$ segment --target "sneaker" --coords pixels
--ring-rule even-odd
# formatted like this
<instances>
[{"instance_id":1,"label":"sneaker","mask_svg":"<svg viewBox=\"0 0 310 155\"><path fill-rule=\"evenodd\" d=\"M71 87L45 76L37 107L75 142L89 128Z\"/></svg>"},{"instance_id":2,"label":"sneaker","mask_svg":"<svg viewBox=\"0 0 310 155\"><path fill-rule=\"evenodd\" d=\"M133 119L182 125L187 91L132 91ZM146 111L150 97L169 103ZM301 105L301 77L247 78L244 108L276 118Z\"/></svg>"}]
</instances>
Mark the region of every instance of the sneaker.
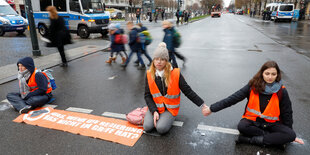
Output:
<instances>
[{"instance_id":1,"label":"sneaker","mask_svg":"<svg viewBox=\"0 0 310 155\"><path fill-rule=\"evenodd\" d=\"M127 64L121 64L121 67L126 68L127 66Z\"/></svg>"},{"instance_id":2,"label":"sneaker","mask_svg":"<svg viewBox=\"0 0 310 155\"><path fill-rule=\"evenodd\" d=\"M151 62L146 66L150 67L152 63Z\"/></svg>"},{"instance_id":3,"label":"sneaker","mask_svg":"<svg viewBox=\"0 0 310 155\"><path fill-rule=\"evenodd\" d=\"M68 64L67 63L63 63L59 66L62 67L68 67Z\"/></svg>"},{"instance_id":4,"label":"sneaker","mask_svg":"<svg viewBox=\"0 0 310 155\"><path fill-rule=\"evenodd\" d=\"M24 113L28 113L31 109L31 106L28 105L26 106L19 111L20 114Z\"/></svg>"}]
</instances>

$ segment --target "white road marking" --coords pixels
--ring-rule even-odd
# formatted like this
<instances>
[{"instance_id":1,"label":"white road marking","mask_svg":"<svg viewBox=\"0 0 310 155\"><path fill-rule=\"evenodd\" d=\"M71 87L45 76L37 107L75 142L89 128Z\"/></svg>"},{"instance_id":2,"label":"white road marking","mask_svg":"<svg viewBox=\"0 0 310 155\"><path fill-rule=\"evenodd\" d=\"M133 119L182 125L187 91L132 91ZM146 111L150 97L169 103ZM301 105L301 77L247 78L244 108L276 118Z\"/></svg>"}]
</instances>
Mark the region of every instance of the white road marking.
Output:
<instances>
[{"instance_id":1,"label":"white road marking","mask_svg":"<svg viewBox=\"0 0 310 155\"><path fill-rule=\"evenodd\" d=\"M126 115L124 114L115 113L111 112L105 112L101 115L103 116L116 118L125 119L126 119ZM175 126L182 127L184 122L178 121L174 121L172 125Z\"/></svg>"},{"instance_id":2,"label":"white road marking","mask_svg":"<svg viewBox=\"0 0 310 155\"><path fill-rule=\"evenodd\" d=\"M111 112L104 112L102 115L102 116L111 117L123 119L126 119L126 115L124 114L115 113Z\"/></svg>"},{"instance_id":3,"label":"white road marking","mask_svg":"<svg viewBox=\"0 0 310 155\"><path fill-rule=\"evenodd\" d=\"M0 102L8 103L10 102L6 99Z\"/></svg>"},{"instance_id":4,"label":"white road marking","mask_svg":"<svg viewBox=\"0 0 310 155\"><path fill-rule=\"evenodd\" d=\"M225 128L212 126L204 125L199 124L197 127L197 129L201 130L205 130L219 132L225 133L229 134L238 135L240 134L238 130L235 129Z\"/></svg>"},{"instance_id":5,"label":"white road marking","mask_svg":"<svg viewBox=\"0 0 310 155\"><path fill-rule=\"evenodd\" d=\"M57 105L47 104L42 107L49 107L53 108L53 109L57 107Z\"/></svg>"},{"instance_id":6,"label":"white road marking","mask_svg":"<svg viewBox=\"0 0 310 155\"><path fill-rule=\"evenodd\" d=\"M70 107L65 110L75 112L88 113L90 113L94 110L89 109L79 108L74 107Z\"/></svg>"}]
</instances>

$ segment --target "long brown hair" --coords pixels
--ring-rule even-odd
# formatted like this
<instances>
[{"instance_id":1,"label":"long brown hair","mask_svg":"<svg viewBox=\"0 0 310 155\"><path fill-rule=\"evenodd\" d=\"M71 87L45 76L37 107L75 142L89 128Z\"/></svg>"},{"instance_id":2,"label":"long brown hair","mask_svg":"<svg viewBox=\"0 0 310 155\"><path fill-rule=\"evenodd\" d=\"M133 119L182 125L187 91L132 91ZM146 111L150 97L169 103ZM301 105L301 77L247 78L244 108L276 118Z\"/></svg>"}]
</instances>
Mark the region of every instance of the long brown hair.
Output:
<instances>
[{"instance_id":1,"label":"long brown hair","mask_svg":"<svg viewBox=\"0 0 310 155\"><path fill-rule=\"evenodd\" d=\"M48 6L46 9L49 13L50 11L50 18L53 19L58 19L58 15L56 7L52 6Z\"/></svg>"},{"instance_id":2,"label":"long brown hair","mask_svg":"<svg viewBox=\"0 0 310 155\"><path fill-rule=\"evenodd\" d=\"M265 91L265 87L266 83L263 78L263 73L266 69L271 68L275 68L277 71L277 77L275 81L278 82L281 80L281 73L280 69L275 61L266 61L268 62L264 63L260 69L249 82L250 87L253 88L255 93L261 93Z\"/></svg>"},{"instance_id":3,"label":"long brown hair","mask_svg":"<svg viewBox=\"0 0 310 155\"><path fill-rule=\"evenodd\" d=\"M167 61L166 65L164 69L164 78L166 86L168 87L170 80L171 70L171 66L172 66L170 62ZM154 62L153 60L149 70L151 73L152 78L155 80L155 76L156 70L154 63Z\"/></svg>"}]
</instances>

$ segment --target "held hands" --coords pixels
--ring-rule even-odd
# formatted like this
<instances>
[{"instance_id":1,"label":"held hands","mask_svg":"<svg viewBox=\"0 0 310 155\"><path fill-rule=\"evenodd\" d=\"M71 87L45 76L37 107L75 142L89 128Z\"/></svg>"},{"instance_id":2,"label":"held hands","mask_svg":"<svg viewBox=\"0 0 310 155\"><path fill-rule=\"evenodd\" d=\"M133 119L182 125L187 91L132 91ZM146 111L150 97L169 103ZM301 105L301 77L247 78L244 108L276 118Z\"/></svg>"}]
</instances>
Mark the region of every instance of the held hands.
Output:
<instances>
[{"instance_id":1,"label":"held hands","mask_svg":"<svg viewBox=\"0 0 310 155\"><path fill-rule=\"evenodd\" d=\"M154 125L156 128L156 123L159 119L159 115L157 111L155 111L153 115Z\"/></svg>"},{"instance_id":2,"label":"held hands","mask_svg":"<svg viewBox=\"0 0 310 155\"><path fill-rule=\"evenodd\" d=\"M202 107L202 112L203 116L207 116L211 114L212 113L209 107L205 104L203 104Z\"/></svg>"}]
</instances>

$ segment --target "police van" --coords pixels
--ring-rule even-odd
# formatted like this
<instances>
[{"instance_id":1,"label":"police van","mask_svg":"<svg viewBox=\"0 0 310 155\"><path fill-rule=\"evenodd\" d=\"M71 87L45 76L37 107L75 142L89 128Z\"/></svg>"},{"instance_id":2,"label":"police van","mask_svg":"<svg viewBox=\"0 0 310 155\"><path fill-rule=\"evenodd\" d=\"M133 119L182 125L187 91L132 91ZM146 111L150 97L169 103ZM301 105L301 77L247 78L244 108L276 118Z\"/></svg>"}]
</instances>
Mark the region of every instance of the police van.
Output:
<instances>
[{"instance_id":1,"label":"police van","mask_svg":"<svg viewBox=\"0 0 310 155\"><path fill-rule=\"evenodd\" d=\"M17 13L6 1L2 0L0 0L0 36L2 36L6 33L4 32L10 32L15 31L19 33L19 34L23 34L24 32L27 28L28 23L26 19L19 15Z\"/></svg>"},{"instance_id":2,"label":"police van","mask_svg":"<svg viewBox=\"0 0 310 155\"><path fill-rule=\"evenodd\" d=\"M46 9L49 6L55 6L58 11L58 15L62 17L65 21L66 27L73 33L77 33L80 37L85 39L89 37L90 33L100 33L105 36L108 32L108 25L110 21L110 15L108 11L105 11L105 5L99 0L38 0L31 0L33 8L35 23L39 33L43 36L46 36L48 32L48 28L50 24L49 15Z\"/></svg>"},{"instance_id":3,"label":"police van","mask_svg":"<svg viewBox=\"0 0 310 155\"><path fill-rule=\"evenodd\" d=\"M288 4L280 3L276 3L278 4L273 4L271 10L272 11L271 16L271 20L274 20L276 22L280 20L287 20L291 21L293 17L294 13L294 4Z\"/></svg>"}]
</instances>

